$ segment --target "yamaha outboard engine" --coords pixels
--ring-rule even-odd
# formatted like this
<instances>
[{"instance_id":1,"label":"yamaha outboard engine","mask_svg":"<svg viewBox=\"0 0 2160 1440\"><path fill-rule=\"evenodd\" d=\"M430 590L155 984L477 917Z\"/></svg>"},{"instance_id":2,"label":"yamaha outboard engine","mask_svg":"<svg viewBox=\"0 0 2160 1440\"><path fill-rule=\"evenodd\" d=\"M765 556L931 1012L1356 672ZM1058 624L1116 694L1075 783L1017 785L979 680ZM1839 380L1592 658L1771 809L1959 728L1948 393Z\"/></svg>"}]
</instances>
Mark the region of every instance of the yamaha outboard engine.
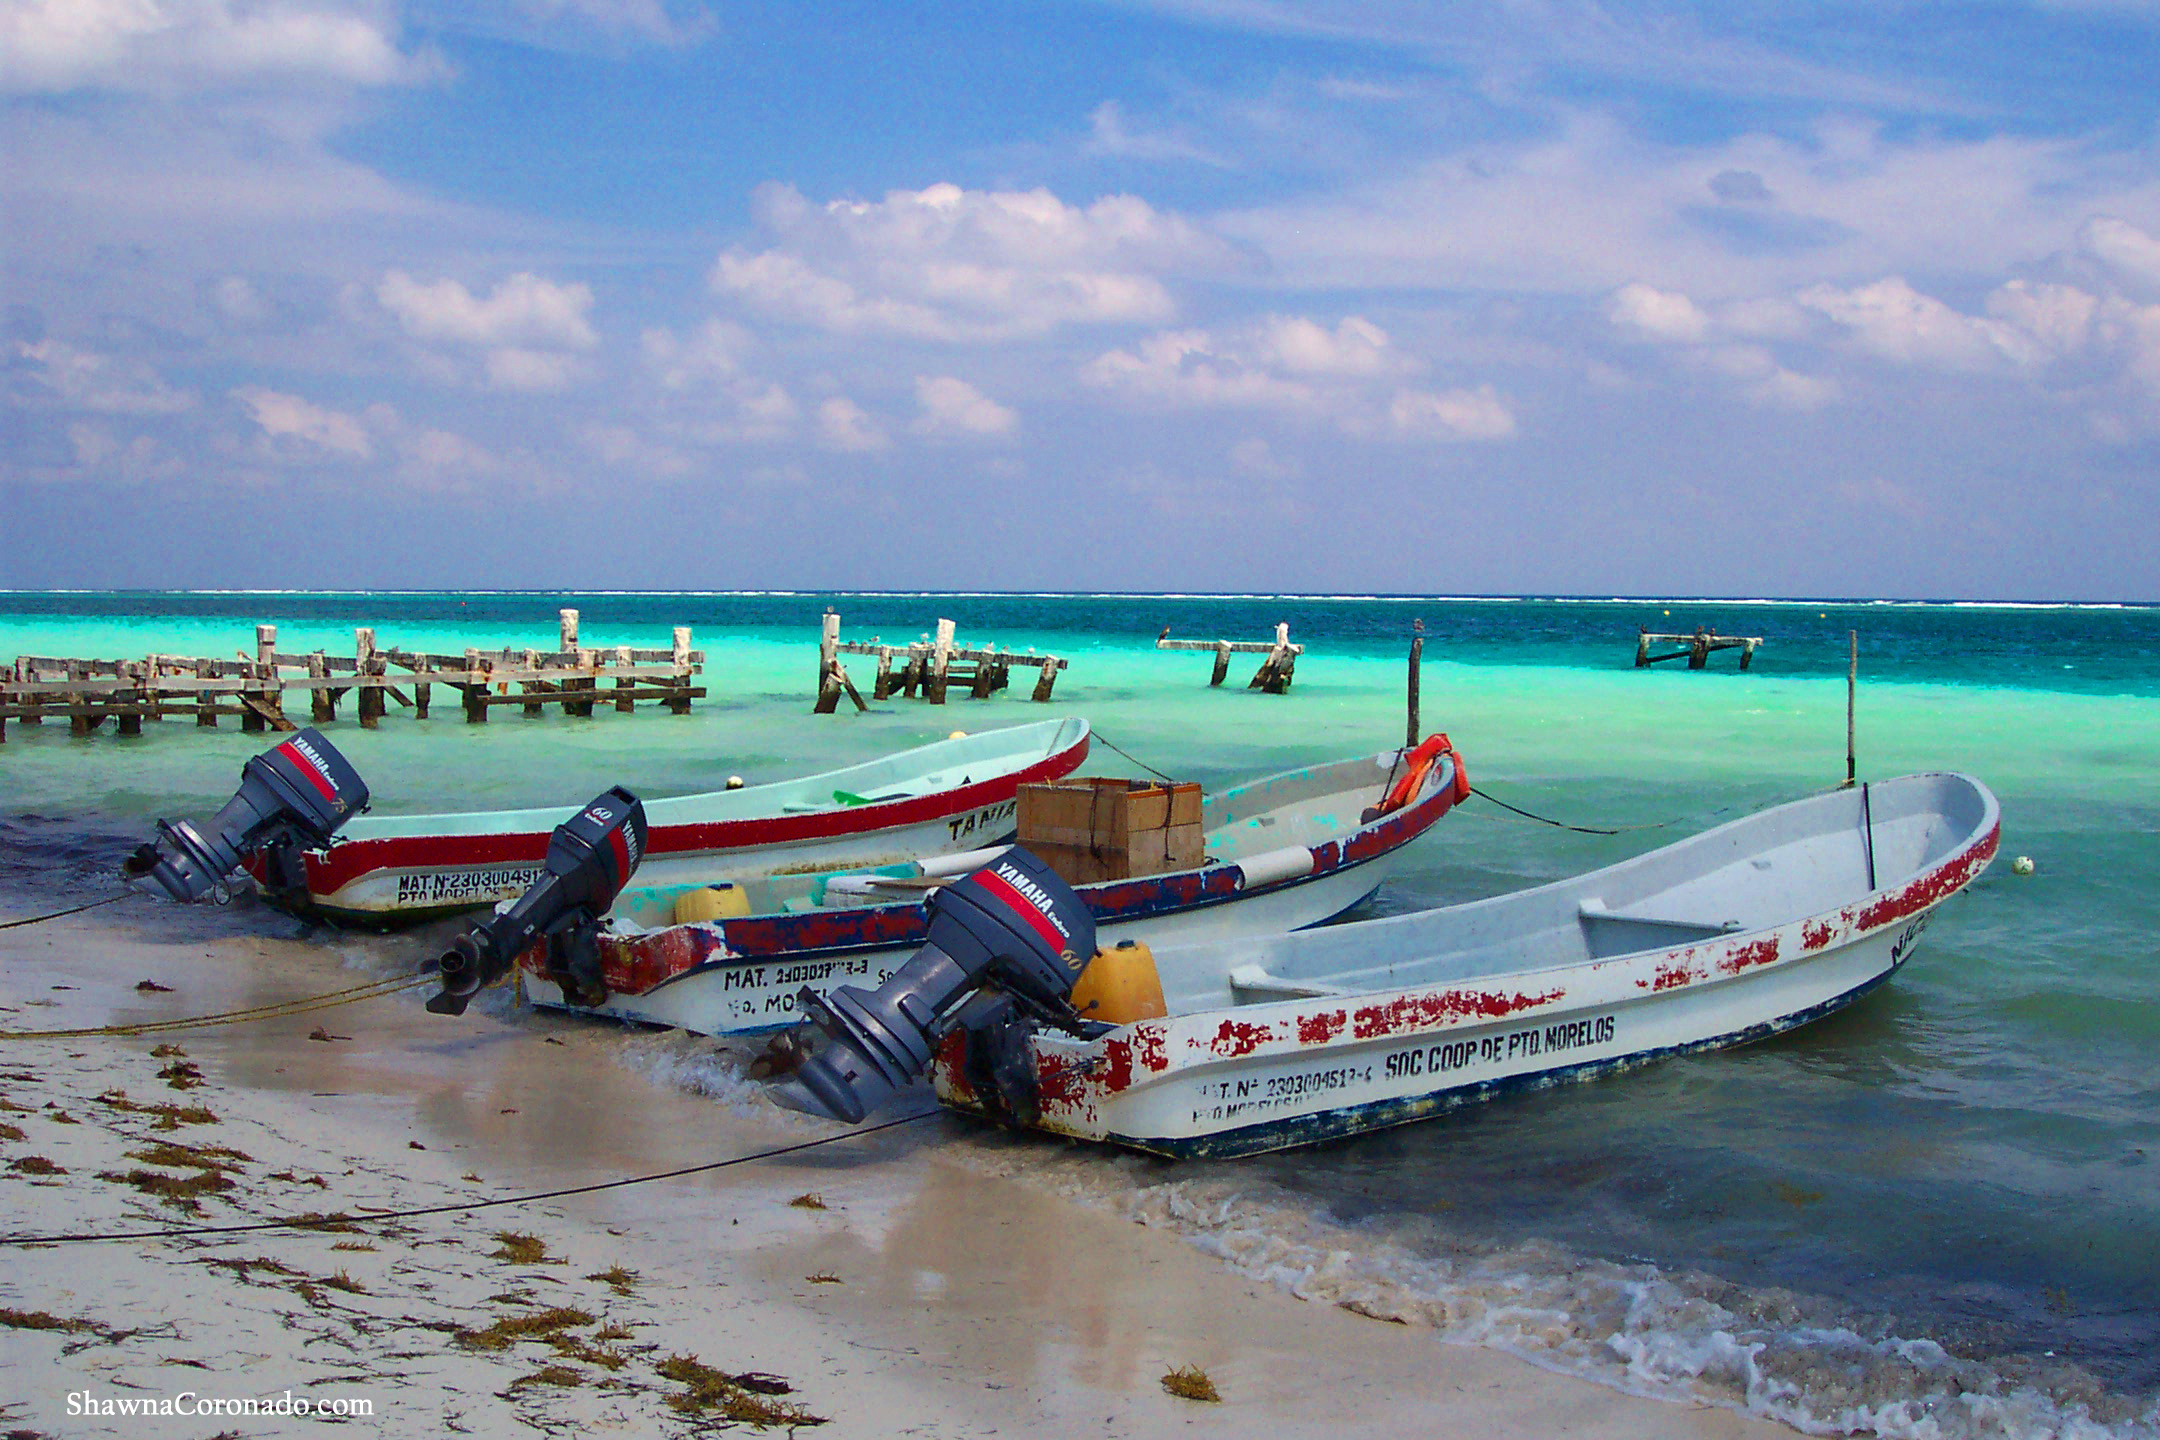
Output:
<instances>
[{"instance_id":1,"label":"yamaha outboard engine","mask_svg":"<svg viewBox=\"0 0 2160 1440\"><path fill-rule=\"evenodd\" d=\"M549 972L571 1004L596 1005L607 997L600 976L597 945L599 922L642 859L649 830L640 798L620 786L603 793L552 833L542 876L522 897L457 939L438 961L442 989L425 1003L429 1012L462 1015L475 992L501 978L535 939L547 942Z\"/></svg>"},{"instance_id":2,"label":"yamaha outboard engine","mask_svg":"<svg viewBox=\"0 0 2160 1440\"><path fill-rule=\"evenodd\" d=\"M264 886L275 894L305 888L303 851L324 847L344 821L367 808L370 794L355 769L319 732L311 727L245 764L240 788L209 823L207 835L187 821L158 821L159 838L136 849L122 864L127 879L149 876L175 900L193 904L222 889L223 882L251 856L261 855Z\"/></svg>"},{"instance_id":3,"label":"yamaha outboard engine","mask_svg":"<svg viewBox=\"0 0 2160 1440\"><path fill-rule=\"evenodd\" d=\"M773 1089L774 1098L795 1108L856 1124L927 1068L940 1041L958 1025L1002 1024L1015 1013L1081 1034L1099 1029L1075 1015L1067 1000L1078 975L1096 951L1094 917L1082 900L1037 857L1016 846L983 868L932 896L927 943L875 991L843 985L821 998L806 987L798 999L810 1023L777 1037L759 1064L765 1074L793 1076Z\"/></svg>"}]
</instances>

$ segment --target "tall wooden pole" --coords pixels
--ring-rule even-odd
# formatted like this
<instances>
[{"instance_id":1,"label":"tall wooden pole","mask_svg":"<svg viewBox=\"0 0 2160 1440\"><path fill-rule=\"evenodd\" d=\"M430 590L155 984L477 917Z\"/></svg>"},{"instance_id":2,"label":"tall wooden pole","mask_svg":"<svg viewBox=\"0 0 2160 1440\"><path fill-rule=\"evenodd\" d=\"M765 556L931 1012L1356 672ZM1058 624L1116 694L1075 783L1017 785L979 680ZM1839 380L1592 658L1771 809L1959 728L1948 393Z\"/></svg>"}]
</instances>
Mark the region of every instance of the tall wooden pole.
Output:
<instances>
[{"instance_id":1,"label":"tall wooden pole","mask_svg":"<svg viewBox=\"0 0 2160 1440\"><path fill-rule=\"evenodd\" d=\"M1414 633L1409 652L1407 686L1407 730L1406 747L1415 747L1420 741L1420 695L1421 665L1424 625L1420 617L1414 621Z\"/></svg>"},{"instance_id":2,"label":"tall wooden pole","mask_svg":"<svg viewBox=\"0 0 2160 1440\"><path fill-rule=\"evenodd\" d=\"M1851 788L1856 782L1855 714L1856 704L1857 654L1857 630L1849 631L1850 651L1848 675L1848 771L1845 786Z\"/></svg>"}]
</instances>

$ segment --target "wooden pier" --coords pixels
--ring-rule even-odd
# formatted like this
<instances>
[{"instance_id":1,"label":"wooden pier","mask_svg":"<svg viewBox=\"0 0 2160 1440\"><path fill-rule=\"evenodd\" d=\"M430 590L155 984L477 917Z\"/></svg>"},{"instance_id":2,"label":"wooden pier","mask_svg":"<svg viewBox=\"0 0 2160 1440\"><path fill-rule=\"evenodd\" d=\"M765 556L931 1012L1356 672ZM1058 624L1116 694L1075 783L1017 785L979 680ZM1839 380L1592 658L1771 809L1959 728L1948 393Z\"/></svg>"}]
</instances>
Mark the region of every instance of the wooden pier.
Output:
<instances>
[{"instance_id":1,"label":"wooden pier","mask_svg":"<svg viewBox=\"0 0 2160 1440\"><path fill-rule=\"evenodd\" d=\"M1002 650L997 646L960 646L955 639L955 623L949 619L937 619L935 637L896 647L873 638L870 642L841 642L839 614L828 610L822 620L818 689L814 713L834 713L843 693L862 711L869 707L847 674L841 654L876 656L878 663L871 699L882 700L897 694L943 705L950 687L964 687L970 698L983 699L1008 687L1012 668L1036 668L1038 675L1031 697L1034 702L1049 702L1058 673L1070 662L1054 655Z\"/></svg>"},{"instance_id":2,"label":"wooden pier","mask_svg":"<svg viewBox=\"0 0 2160 1440\"><path fill-rule=\"evenodd\" d=\"M1221 686L1226 678L1232 653L1259 653L1267 656L1247 686L1271 694L1284 694L1291 684L1297 659L1305 647L1288 641L1288 622L1278 623L1273 641L1252 642L1176 640L1170 638L1170 627L1165 626L1155 643L1158 650L1210 651L1216 656L1210 686Z\"/></svg>"},{"instance_id":3,"label":"wooden pier","mask_svg":"<svg viewBox=\"0 0 2160 1440\"><path fill-rule=\"evenodd\" d=\"M1741 650L1739 669L1749 670L1754 652L1763 642L1762 637L1721 636L1713 629L1699 628L1691 634L1668 634L1639 631L1635 668L1645 668L1665 661L1687 657L1689 670L1706 669L1709 655L1714 651L1737 648ZM1685 647L1663 654L1650 654L1653 644L1671 644Z\"/></svg>"},{"instance_id":4,"label":"wooden pier","mask_svg":"<svg viewBox=\"0 0 2160 1440\"><path fill-rule=\"evenodd\" d=\"M91 735L110 718L121 735L140 734L143 720L193 717L198 727L216 727L221 717L237 717L245 731L298 729L286 712L286 692L306 694L311 723L332 723L342 699L352 693L356 718L364 728L375 728L392 701L427 719L435 685L456 689L468 723L485 723L490 708L515 704L531 717L556 704L568 715L589 716L602 704L628 714L639 701L653 701L680 715L708 691L691 681L701 673L705 653L691 649L689 627L675 627L669 650L580 646L578 611L563 609L557 649L467 650L461 656L378 648L373 627L356 628L353 656L280 653L275 625L257 625L254 657L228 660L159 654L116 660L20 656L0 676L0 743L9 718L31 725L65 716L74 735Z\"/></svg>"}]
</instances>

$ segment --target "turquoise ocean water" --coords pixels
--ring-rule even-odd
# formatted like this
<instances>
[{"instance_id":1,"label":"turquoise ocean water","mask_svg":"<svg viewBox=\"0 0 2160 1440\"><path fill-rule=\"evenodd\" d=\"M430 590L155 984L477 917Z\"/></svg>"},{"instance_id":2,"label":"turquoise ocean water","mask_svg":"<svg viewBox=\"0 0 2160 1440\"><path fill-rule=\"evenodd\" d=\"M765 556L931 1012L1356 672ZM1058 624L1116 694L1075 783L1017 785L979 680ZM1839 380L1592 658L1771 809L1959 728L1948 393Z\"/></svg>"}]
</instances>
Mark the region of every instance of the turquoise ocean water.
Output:
<instances>
[{"instance_id":1,"label":"turquoise ocean water","mask_svg":"<svg viewBox=\"0 0 2160 1440\"><path fill-rule=\"evenodd\" d=\"M281 649L349 651L357 623L406 648L552 647L558 606L578 606L586 644L666 645L670 625L691 624L713 695L690 714L462 721L452 704L421 724L396 711L373 733L343 719L332 731L389 811L573 803L614 782L656 795L843 764L947 734L1074 712L1150 766L1213 784L1401 742L1405 651L1413 619L1425 621L1424 722L1452 733L1479 787L1525 808L1592 827L1666 826L1598 837L1535 825L1474 799L1412 851L1367 914L1448 903L1560 878L1844 778L1846 635L1860 633L1859 763L1864 779L1934 768L1972 772L2003 801L2003 860L1944 911L1897 980L1845 1014L1781 1040L1290 1155L1219 1166L1097 1165L1194 1237L1324 1298L1330 1275L1353 1271L1451 1329L1632 1385L1687 1389L1829 1431L1922 1435L2160 1433L2160 608L1669 600L939 595L570 595L550 594L0 594L0 663L18 655L230 654L251 647L256 621L278 623ZM0 860L34 891L43 850L82 848L220 803L263 738L168 721L131 740L10 724L0 755ZM838 608L848 638L914 639L945 614L967 639L1054 651L1072 660L1049 707L1030 705L1025 683L988 702L887 703L868 715L811 716L819 614ZM1287 697L1244 691L1254 659L1211 691L1207 654L1155 652L1155 633L1259 639L1282 619L1309 648ZM1685 631L1699 624L1768 639L1748 675L1725 653L1705 673L1631 668L1636 626ZM1233 1199L1249 1227L1297 1216L1327 1233L1324 1263L1277 1234L1269 1244L1224 1238ZM1572 1325L1493 1325L1502 1299L1532 1296ZM2011 876L2011 855L2033 856L2033 878ZM1098 774L1132 768L1098 749Z\"/></svg>"}]
</instances>

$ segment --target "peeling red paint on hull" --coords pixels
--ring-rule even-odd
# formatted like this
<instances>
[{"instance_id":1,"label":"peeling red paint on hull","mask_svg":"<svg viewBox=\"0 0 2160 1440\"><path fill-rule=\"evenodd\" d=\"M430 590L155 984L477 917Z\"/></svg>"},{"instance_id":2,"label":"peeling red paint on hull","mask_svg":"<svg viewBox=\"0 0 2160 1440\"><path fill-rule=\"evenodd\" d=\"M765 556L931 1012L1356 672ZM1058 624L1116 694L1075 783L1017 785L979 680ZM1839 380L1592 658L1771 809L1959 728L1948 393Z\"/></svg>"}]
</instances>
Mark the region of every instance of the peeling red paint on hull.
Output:
<instances>
[{"instance_id":1,"label":"peeling red paint on hull","mask_svg":"<svg viewBox=\"0 0 2160 1440\"><path fill-rule=\"evenodd\" d=\"M1908 960L1933 910L1983 871L1999 842L1994 798L1964 777L1913 777L1917 780L1963 781L1983 801L1967 807L1971 828L1950 832L1948 852L1874 896L1752 930L1508 975L1366 995L1287 999L1143 1022L1091 1044L1038 1036L1038 1055L1060 1065L1058 1093L1045 1095L1041 1129L1168 1155L1230 1156L1308 1143L1421 1119L1511 1090L1607 1075L1660 1058L1754 1040L1809 1022L1869 992ZM1296 957L1299 945L1334 945L1321 955L1346 953L1355 924L1290 938L1270 956ZM1396 928L1446 924L1446 911L1365 923ZM1324 987L1327 971L1293 957L1283 971ZM1615 913L1600 904L1588 918L1602 921Z\"/></svg>"}]
</instances>

